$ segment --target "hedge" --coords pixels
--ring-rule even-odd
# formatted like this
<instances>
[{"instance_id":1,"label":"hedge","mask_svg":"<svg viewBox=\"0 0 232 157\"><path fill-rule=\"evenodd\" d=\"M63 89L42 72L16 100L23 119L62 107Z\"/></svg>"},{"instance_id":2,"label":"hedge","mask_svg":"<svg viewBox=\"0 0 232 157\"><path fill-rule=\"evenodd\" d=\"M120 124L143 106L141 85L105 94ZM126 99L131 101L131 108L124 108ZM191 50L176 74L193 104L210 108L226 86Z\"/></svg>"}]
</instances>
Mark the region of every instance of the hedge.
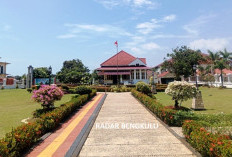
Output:
<instances>
[{"instance_id":1,"label":"hedge","mask_svg":"<svg viewBox=\"0 0 232 157\"><path fill-rule=\"evenodd\" d=\"M194 114L192 112L179 110L179 111L172 109L169 108L165 106L158 102L157 101L157 100L152 98L147 95L137 91L134 89L132 90L131 91L132 95L138 99L141 102L152 112L163 121L167 124L171 126L182 126L184 120L189 119L194 119L196 118Z\"/></svg>"},{"instance_id":2,"label":"hedge","mask_svg":"<svg viewBox=\"0 0 232 157\"><path fill-rule=\"evenodd\" d=\"M76 98L71 99L70 101L63 105L51 111L41 115L39 118L35 119L35 121L31 123L21 125L14 129L10 132L6 134L4 138L0 140L0 155L1 157L22 156L22 154L26 151L35 143L40 140L41 136L48 132L52 131L58 127L56 126L59 126L61 121L63 121L73 113L76 112L77 109L91 98L96 95L96 90L94 90L88 95L82 95Z\"/></svg>"},{"instance_id":3,"label":"hedge","mask_svg":"<svg viewBox=\"0 0 232 157\"><path fill-rule=\"evenodd\" d=\"M196 150L202 154L202 156L218 156L227 157L232 156L232 139L231 137L227 135L215 134L212 133L207 131L203 126L202 128L202 124L199 122L191 120L186 120L183 125L182 128L184 136L185 134L186 139Z\"/></svg>"},{"instance_id":4,"label":"hedge","mask_svg":"<svg viewBox=\"0 0 232 157\"><path fill-rule=\"evenodd\" d=\"M157 115L163 121L170 126L182 126L183 133L185 136L187 141L198 151L204 156L221 156L223 157L232 156L232 140L231 136L208 132L204 127L208 125L213 125L221 120L225 123L231 120L232 115L217 115L216 117L212 115L197 115L191 112L187 111L178 111L171 109L167 108L160 103L150 97L135 90L132 90L131 93L140 101L151 111Z\"/></svg>"}]
</instances>

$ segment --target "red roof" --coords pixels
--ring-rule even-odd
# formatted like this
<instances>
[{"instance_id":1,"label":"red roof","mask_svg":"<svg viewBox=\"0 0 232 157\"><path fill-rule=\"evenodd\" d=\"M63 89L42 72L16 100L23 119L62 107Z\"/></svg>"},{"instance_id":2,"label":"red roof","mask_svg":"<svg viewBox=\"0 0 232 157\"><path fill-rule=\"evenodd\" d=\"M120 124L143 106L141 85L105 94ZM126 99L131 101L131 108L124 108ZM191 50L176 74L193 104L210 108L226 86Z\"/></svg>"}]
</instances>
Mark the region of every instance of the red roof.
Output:
<instances>
[{"instance_id":1,"label":"red roof","mask_svg":"<svg viewBox=\"0 0 232 157\"><path fill-rule=\"evenodd\" d=\"M126 52L122 50L121 51L110 58L101 64L101 66L127 66L137 58L133 56ZM146 59L144 58L139 58L142 62L146 64Z\"/></svg>"},{"instance_id":2,"label":"red roof","mask_svg":"<svg viewBox=\"0 0 232 157\"><path fill-rule=\"evenodd\" d=\"M140 70L144 69L147 69L148 70L152 68L148 67L117 67L119 68L115 67L100 67L102 68L97 68L97 70L135 70L133 69L137 70L135 69L142 69Z\"/></svg>"},{"instance_id":3,"label":"red roof","mask_svg":"<svg viewBox=\"0 0 232 157\"><path fill-rule=\"evenodd\" d=\"M223 74L232 74L232 70L227 69L223 69ZM221 74L221 71L219 69L215 69L215 74Z\"/></svg>"},{"instance_id":4,"label":"red roof","mask_svg":"<svg viewBox=\"0 0 232 157\"><path fill-rule=\"evenodd\" d=\"M167 71L165 72L164 72L157 76L159 77L163 77L168 74L170 73Z\"/></svg>"}]
</instances>

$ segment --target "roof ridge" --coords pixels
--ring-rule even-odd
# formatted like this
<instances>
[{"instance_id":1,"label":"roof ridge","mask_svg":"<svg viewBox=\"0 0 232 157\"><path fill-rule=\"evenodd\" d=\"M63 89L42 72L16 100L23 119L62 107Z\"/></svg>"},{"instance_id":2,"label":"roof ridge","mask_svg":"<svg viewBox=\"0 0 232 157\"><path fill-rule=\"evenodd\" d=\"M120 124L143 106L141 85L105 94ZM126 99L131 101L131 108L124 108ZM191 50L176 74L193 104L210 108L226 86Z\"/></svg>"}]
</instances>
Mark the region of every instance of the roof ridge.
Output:
<instances>
[{"instance_id":1,"label":"roof ridge","mask_svg":"<svg viewBox=\"0 0 232 157\"><path fill-rule=\"evenodd\" d=\"M122 50L120 51L105 61L104 62L100 64L102 67L103 64L111 59L120 53L124 52L125 53L128 55L129 55L134 58L136 59L137 58L128 53L123 50Z\"/></svg>"}]
</instances>

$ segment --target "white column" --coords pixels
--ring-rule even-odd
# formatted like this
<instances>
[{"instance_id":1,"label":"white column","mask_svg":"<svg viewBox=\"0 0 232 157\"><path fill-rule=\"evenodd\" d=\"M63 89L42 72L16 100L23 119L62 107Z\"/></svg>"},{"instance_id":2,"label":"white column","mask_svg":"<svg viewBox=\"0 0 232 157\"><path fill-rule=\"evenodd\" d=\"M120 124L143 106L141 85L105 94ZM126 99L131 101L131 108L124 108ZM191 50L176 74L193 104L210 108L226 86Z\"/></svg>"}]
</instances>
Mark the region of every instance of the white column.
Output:
<instances>
[{"instance_id":1,"label":"white column","mask_svg":"<svg viewBox=\"0 0 232 157\"><path fill-rule=\"evenodd\" d=\"M131 70L130 72L129 78L131 81Z\"/></svg>"},{"instance_id":2,"label":"white column","mask_svg":"<svg viewBox=\"0 0 232 157\"><path fill-rule=\"evenodd\" d=\"M190 77L188 78L189 82L191 82L191 78Z\"/></svg>"},{"instance_id":3,"label":"white column","mask_svg":"<svg viewBox=\"0 0 232 157\"><path fill-rule=\"evenodd\" d=\"M16 86L16 79L14 79L13 85Z\"/></svg>"},{"instance_id":4,"label":"white column","mask_svg":"<svg viewBox=\"0 0 232 157\"><path fill-rule=\"evenodd\" d=\"M6 81L7 81L5 77L3 80L3 86L6 86Z\"/></svg>"},{"instance_id":5,"label":"white column","mask_svg":"<svg viewBox=\"0 0 232 157\"><path fill-rule=\"evenodd\" d=\"M134 70L134 80L136 80L136 70Z\"/></svg>"},{"instance_id":6,"label":"white column","mask_svg":"<svg viewBox=\"0 0 232 157\"><path fill-rule=\"evenodd\" d=\"M231 83L231 78L230 80L231 74L228 74L228 83Z\"/></svg>"},{"instance_id":7,"label":"white column","mask_svg":"<svg viewBox=\"0 0 232 157\"><path fill-rule=\"evenodd\" d=\"M6 74L6 63L5 66L3 64L3 73Z\"/></svg>"},{"instance_id":8,"label":"white column","mask_svg":"<svg viewBox=\"0 0 232 157\"><path fill-rule=\"evenodd\" d=\"M197 75L197 82L199 82L199 75Z\"/></svg>"},{"instance_id":9,"label":"white column","mask_svg":"<svg viewBox=\"0 0 232 157\"><path fill-rule=\"evenodd\" d=\"M122 75L120 75L120 83L122 83Z\"/></svg>"},{"instance_id":10,"label":"white column","mask_svg":"<svg viewBox=\"0 0 232 157\"><path fill-rule=\"evenodd\" d=\"M139 70L139 79L141 80L142 79L141 70L140 68Z\"/></svg>"},{"instance_id":11,"label":"white column","mask_svg":"<svg viewBox=\"0 0 232 157\"><path fill-rule=\"evenodd\" d=\"M145 79L147 79L147 70L145 70Z\"/></svg>"}]
</instances>

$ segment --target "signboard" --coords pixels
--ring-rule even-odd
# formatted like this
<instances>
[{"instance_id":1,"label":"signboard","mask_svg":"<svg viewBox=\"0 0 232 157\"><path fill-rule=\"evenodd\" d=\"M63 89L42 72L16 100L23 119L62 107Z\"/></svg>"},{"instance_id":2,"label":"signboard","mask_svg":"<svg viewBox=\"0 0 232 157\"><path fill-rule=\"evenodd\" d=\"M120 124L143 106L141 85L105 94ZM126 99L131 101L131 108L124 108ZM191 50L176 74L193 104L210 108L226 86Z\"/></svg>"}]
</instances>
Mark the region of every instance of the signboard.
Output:
<instances>
[{"instance_id":1,"label":"signboard","mask_svg":"<svg viewBox=\"0 0 232 157\"><path fill-rule=\"evenodd\" d=\"M49 78L35 78L35 85L49 85ZM51 78L51 84L54 84L54 78Z\"/></svg>"}]
</instances>

